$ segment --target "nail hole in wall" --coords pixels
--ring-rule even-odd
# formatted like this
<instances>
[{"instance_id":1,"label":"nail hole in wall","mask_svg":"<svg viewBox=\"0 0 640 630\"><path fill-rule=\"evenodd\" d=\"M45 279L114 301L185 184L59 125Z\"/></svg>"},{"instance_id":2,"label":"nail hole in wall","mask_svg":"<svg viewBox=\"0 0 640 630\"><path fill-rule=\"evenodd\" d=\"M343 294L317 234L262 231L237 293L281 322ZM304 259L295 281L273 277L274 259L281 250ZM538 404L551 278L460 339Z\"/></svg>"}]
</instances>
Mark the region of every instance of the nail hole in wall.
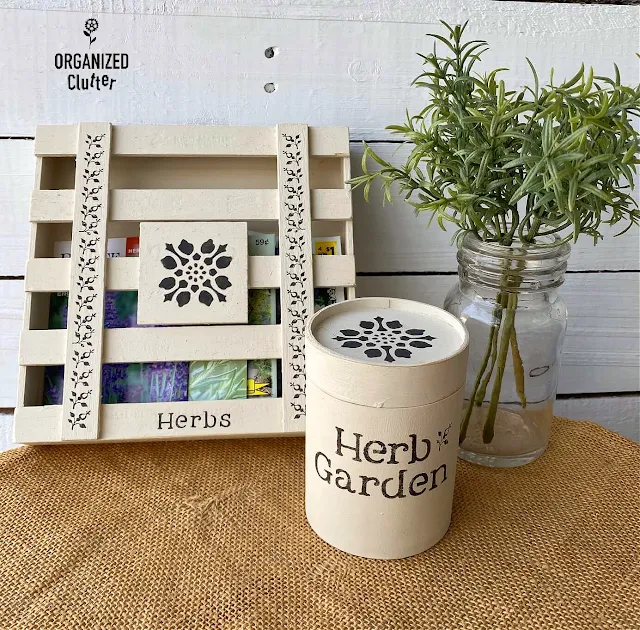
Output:
<instances>
[{"instance_id":1,"label":"nail hole in wall","mask_svg":"<svg viewBox=\"0 0 640 630\"><path fill-rule=\"evenodd\" d=\"M270 82L269 82L264 85L264 91L268 93L272 93L276 91L277 87L274 83Z\"/></svg>"},{"instance_id":2,"label":"nail hole in wall","mask_svg":"<svg viewBox=\"0 0 640 630\"><path fill-rule=\"evenodd\" d=\"M267 48L266 48L264 53L266 58L270 59L277 55L278 53L278 48L276 47L269 47Z\"/></svg>"}]
</instances>

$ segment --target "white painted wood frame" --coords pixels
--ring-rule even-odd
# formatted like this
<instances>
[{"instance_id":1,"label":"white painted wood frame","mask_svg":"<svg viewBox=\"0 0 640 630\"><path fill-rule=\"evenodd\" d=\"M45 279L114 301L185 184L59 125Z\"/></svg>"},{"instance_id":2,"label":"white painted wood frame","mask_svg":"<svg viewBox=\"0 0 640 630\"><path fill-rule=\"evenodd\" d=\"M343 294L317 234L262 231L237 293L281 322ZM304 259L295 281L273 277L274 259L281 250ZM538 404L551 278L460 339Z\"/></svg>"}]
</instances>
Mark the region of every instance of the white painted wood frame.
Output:
<instances>
[{"instance_id":1,"label":"white painted wood frame","mask_svg":"<svg viewBox=\"0 0 640 630\"><path fill-rule=\"evenodd\" d=\"M347 129L283 125L272 127L149 127L83 123L77 126L39 127L35 143L38 171L31 203L32 236L25 278L25 320L20 342L18 402L15 414L15 442L26 443L135 440L286 434L302 434L305 420L304 326L314 307L314 287L345 287L350 297L354 296L355 274L350 192L344 180L349 171L349 138ZM280 288L282 325L197 325L103 330L105 290L139 290L146 277L140 274L140 258L106 258L106 237L162 223L164 243L169 234L201 221L233 222L230 226L265 225L280 232L280 256L248 256L248 288ZM101 364L205 360L282 359L282 398L262 398L236 401L100 404ZM65 365L64 405L42 406L43 366ZM47 330L49 294L63 291L70 293L69 324L78 323L80 330ZM341 234L345 256L312 256L312 234ZM117 161L139 156L142 188L132 188L132 173L127 173L127 188L117 188L131 164ZM267 171L273 166L277 188L241 189L242 182L256 182L247 166L258 164L258 181L272 182ZM241 171L229 177L207 172L212 159L229 161ZM72 236L72 258L52 258L54 240ZM173 159L170 180L158 160ZM70 157L76 159L74 189L69 178ZM207 160L193 172L193 162L179 163L193 158ZM331 188L310 188L312 183L330 182ZM95 313L84 320L87 303ZM246 162L254 157L268 162ZM83 240L88 229L92 241ZM83 340L92 346L78 347ZM235 188L222 188L231 181Z\"/></svg>"}]
</instances>

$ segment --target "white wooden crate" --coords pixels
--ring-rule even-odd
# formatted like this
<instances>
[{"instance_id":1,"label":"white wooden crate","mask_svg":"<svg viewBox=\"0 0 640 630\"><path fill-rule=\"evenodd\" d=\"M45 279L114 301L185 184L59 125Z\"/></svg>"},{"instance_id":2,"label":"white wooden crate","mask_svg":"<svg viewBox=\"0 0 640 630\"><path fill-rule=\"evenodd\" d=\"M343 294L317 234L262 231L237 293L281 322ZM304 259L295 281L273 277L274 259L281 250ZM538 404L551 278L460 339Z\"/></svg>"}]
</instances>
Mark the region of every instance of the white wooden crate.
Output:
<instances>
[{"instance_id":1,"label":"white wooden crate","mask_svg":"<svg viewBox=\"0 0 640 630\"><path fill-rule=\"evenodd\" d=\"M105 123L83 123L78 125L38 127L36 135L36 177L30 212L31 232L25 280L25 309L19 356L18 401L15 413L14 440L19 443L37 443L230 437L303 433L306 412L304 325L313 311L313 287L344 287L347 299L355 298L355 269L350 191L345 183L350 174L348 129L287 124L268 127L113 126ZM262 358L282 359L282 397L221 401L101 404L101 364L112 363ZM227 279L214 304L194 299L165 317L153 255L188 234L192 240L208 229L229 242ZM104 290L137 290L141 299L149 299L145 313L150 323L191 325L104 330ZM252 327L246 323L246 292L248 288L280 288L281 324ZM280 255L243 258L242 238L248 229L279 231ZM63 405L42 406L44 365L65 365ZM138 234L142 226L141 258L107 258L105 250L107 237ZM47 330L50 293L69 291L68 330ZM340 235L344 244L342 256L312 256L312 236ZM71 258L53 259L53 242L71 239ZM155 234L158 241L155 248L144 242Z\"/></svg>"}]
</instances>

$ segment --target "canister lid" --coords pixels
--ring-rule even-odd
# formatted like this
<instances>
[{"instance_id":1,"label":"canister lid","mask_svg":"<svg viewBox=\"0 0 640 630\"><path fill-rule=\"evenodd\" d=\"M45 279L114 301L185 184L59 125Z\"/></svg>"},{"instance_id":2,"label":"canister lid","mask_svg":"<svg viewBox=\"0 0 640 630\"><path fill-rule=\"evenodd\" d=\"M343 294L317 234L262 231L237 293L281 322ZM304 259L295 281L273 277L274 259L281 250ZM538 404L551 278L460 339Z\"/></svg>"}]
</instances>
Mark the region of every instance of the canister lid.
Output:
<instances>
[{"instance_id":1,"label":"canister lid","mask_svg":"<svg viewBox=\"0 0 640 630\"><path fill-rule=\"evenodd\" d=\"M427 404L445 398L465 384L468 334L461 320L437 307L413 301L390 298L361 298L339 303L321 310L308 322L306 347L307 363L307 378L328 393L344 400L372 406L401 407Z\"/></svg>"},{"instance_id":2,"label":"canister lid","mask_svg":"<svg viewBox=\"0 0 640 630\"><path fill-rule=\"evenodd\" d=\"M371 304L354 301L354 308L336 310L335 314L325 318L312 329L314 337L326 348L351 359L371 363L410 365L440 361L452 355L465 343L466 333L459 321L440 309L432 308L432 312Z\"/></svg>"}]
</instances>

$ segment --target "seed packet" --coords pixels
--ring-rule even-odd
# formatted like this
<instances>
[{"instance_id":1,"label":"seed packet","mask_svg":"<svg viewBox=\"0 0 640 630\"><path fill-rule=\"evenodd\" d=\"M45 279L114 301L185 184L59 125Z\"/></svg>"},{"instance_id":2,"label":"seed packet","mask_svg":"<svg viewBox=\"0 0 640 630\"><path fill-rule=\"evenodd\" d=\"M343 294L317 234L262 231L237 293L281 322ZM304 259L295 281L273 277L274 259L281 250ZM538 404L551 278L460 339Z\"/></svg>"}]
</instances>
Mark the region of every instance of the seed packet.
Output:
<instances>
[{"instance_id":1,"label":"seed packet","mask_svg":"<svg viewBox=\"0 0 640 630\"><path fill-rule=\"evenodd\" d=\"M277 396L277 361L273 359L252 359L247 362L247 393L248 397L261 396ZM276 293L274 289L255 289L249 291L249 301L248 324L253 325L267 325L276 323Z\"/></svg>"},{"instance_id":2,"label":"seed packet","mask_svg":"<svg viewBox=\"0 0 640 630\"><path fill-rule=\"evenodd\" d=\"M45 366L44 371L43 405L59 405L63 404L64 366L60 365L55 365L53 366Z\"/></svg>"},{"instance_id":3,"label":"seed packet","mask_svg":"<svg viewBox=\"0 0 640 630\"><path fill-rule=\"evenodd\" d=\"M314 305L315 311L335 303L344 301L345 297L345 291L343 287L325 287L319 288L317 286L314 290ZM313 251L314 255L342 255L341 236L334 236L330 237L313 237Z\"/></svg>"},{"instance_id":4,"label":"seed packet","mask_svg":"<svg viewBox=\"0 0 640 630\"><path fill-rule=\"evenodd\" d=\"M213 360L190 362L189 367L188 399L204 401L209 400L219 400L242 399L247 398L247 361L241 360Z\"/></svg>"},{"instance_id":5,"label":"seed packet","mask_svg":"<svg viewBox=\"0 0 640 630\"><path fill-rule=\"evenodd\" d=\"M154 362L150 363L104 364L102 371L102 403L138 403L184 401L188 399L189 362Z\"/></svg>"},{"instance_id":6,"label":"seed packet","mask_svg":"<svg viewBox=\"0 0 640 630\"><path fill-rule=\"evenodd\" d=\"M102 385L101 400L102 404L162 402L181 401L187 400L187 392L189 372L188 362L158 362L156 363L106 364L102 366ZM63 405L64 366L45 366L43 405Z\"/></svg>"},{"instance_id":7,"label":"seed packet","mask_svg":"<svg viewBox=\"0 0 640 630\"><path fill-rule=\"evenodd\" d=\"M137 327L137 291L125 291L121 292L107 291L105 295L105 316L104 325L106 329L114 328ZM55 293L50 296L49 318L48 329L63 329L67 327L68 304L68 293ZM112 238L107 241L107 254L108 258L131 256L139 256L139 237L131 237L127 238ZM61 241L54 243L54 258L71 258L71 241Z\"/></svg>"},{"instance_id":8,"label":"seed packet","mask_svg":"<svg viewBox=\"0 0 640 630\"><path fill-rule=\"evenodd\" d=\"M247 397L271 396L276 398L278 394L278 380L277 359L254 359L247 362ZM269 325L277 323L277 294L276 289L251 289L249 293L248 321L249 325ZM273 234L265 234L253 232L249 232L249 256L275 256L277 247L277 236Z\"/></svg>"},{"instance_id":9,"label":"seed packet","mask_svg":"<svg viewBox=\"0 0 640 630\"><path fill-rule=\"evenodd\" d=\"M188 362L156 362L145 363L106 364L102 366L102 403L165 402L187 400L188 388L189 366ZM107 291L105 295L105 328L120 328L137 327L137 299L138 295L136 291L125 291L119 292ZM44 372L44 386L43 405L59 404L63 403L64 366L46 366ZM107 257L139 256L139 237L108 239L107 250ZM66 328L68 297L66 293L51 295L50 306L49 328ZM54 254L59 257L70 257L71 242L65 241L54 244Z\"/></svg>"}]
</instances>

